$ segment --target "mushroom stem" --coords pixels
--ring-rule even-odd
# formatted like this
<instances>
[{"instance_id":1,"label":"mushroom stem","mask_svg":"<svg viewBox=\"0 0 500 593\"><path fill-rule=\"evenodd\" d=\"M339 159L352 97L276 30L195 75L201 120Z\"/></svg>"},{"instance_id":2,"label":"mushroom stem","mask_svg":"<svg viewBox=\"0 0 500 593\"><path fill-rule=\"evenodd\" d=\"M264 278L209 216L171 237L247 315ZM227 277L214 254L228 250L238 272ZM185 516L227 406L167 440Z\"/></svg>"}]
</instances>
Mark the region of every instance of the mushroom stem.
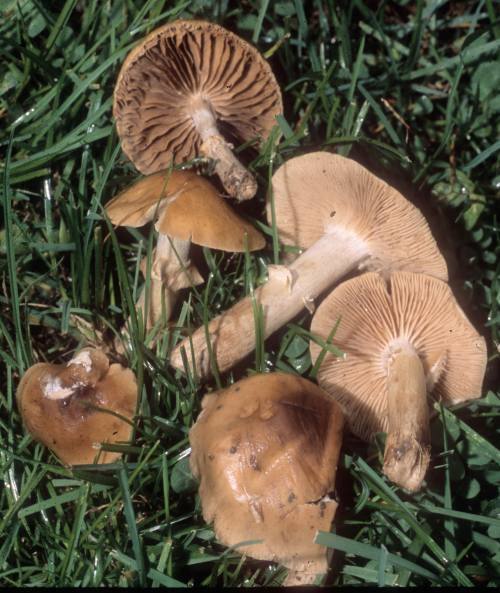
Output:
<instances>
[{"instance_id":1,"label":"mushroom stem","mask_svg":"<svg viewBox=\"0 0 500 593\"><path fill-rule=\"evenodd\" d=\"M215 160L215 169L224 187L230 196L235 197L240 201L251 199L257 191L257 182L251 174L233 154L231 145L227 143L218 130L216 120L209 104L201 100L192 113L192 120L202 140L201 151L203 155Z\"/></svg>"},{"instance_id":2,"label":"mushroom stem","mask_svg":"<svg viewBox=\"0 0 500 593\"><path fill-rule=\"evenodd\" d=\"M177 301L179 290L202 282L202 278L196 268L190 263L189 254L191 241L171 238L164 234L159 233L151 268L150 283L147 304L146 300L146 287L144 286L136 304L137 312L141 310L147 332L161 319L164 310L166 320L170 319L174 307ZM120 339L115 340L115 348L120 352L124 351ZM122 329L122 337L128 337L128 331ZM146 276L146 270L142 269L144 276Z\"/></svg>"},{"instance_id":3,"label":"mushroom stem","mask_svg":"<svg viewBox=\"0 0 500 593\"><path fill-rule=\"evenodd\" d=\"M142 309L147 329L151 328L161 317L164 309L166 320L170 319L174 307L176 303L181 284L185 287L191 284L189 277L190 268L189 251L191 242L178 239L170 239L167 235L159 233L151 269L149 299L146 318L146 290L144 286L137 304ZM179 282L182 275L184 282Z\"/></svg>"},{"instance_id":4,"label":"mushroom stem","mask_svg":"<svg viewBox=\"0 0 500 593\"><path fill-rule=\"evenodd\" d=\"M314 300L323 292L347 273L357 267L369 254L366 245L353 234L339 227L327 233L288 266L269 266L269 277L266 283L256 289L253 296L246 297L227 311L210 321L208 327L213 355L221 372L225 372L252 351L255 347L255 321L253 299L263 309L263 340L302 311L305 306L312 313L314 306ZM188 361L194 360L199 378L207 378L211 373L211 369L206 340L205 326L196 330L191 337L184 339L172 352L169 364L180 370L184 369L181 353L182 348L189 352L188 348L192 342L192 354L188 354Z\"/></svg>"},{"instance_id":5,"label":"mushroom stem","mask_svg":"<svg viewBox=\"0 0 500 593\"><path fill-rule=\"evenodd\" d=\"M426 382L423 366L418 355L410 345L406 344L394 351L388 366L388 420L389 424L384 456L384 472L390 480L409 491L419 491L430 461L430 434Z\"/></svg>"}]
</instances>

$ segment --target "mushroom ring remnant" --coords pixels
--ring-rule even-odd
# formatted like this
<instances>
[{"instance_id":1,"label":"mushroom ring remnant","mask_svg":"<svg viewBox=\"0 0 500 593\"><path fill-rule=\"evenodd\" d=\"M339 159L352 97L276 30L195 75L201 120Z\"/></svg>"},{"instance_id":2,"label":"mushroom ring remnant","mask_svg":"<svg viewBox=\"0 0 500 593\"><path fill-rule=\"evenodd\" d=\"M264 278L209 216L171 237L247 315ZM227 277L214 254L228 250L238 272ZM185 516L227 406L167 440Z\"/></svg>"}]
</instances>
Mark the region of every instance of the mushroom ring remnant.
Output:
<instances>
[{"instance_id":1,"label":"mushroom ring remnant","mask_svg":"<svg viewBox=\"0 0 500 593\"><path fill-rule=\"evenodd\" d=\"M92 464L97 457L97 463L108 463L118 458L122 453L106 451L99 453L100 443L129 442L132 431L132 419L135 413L138 395L136 379L134 373L118 364L109 365L106 355L99 350L87 348L82 350L65 365L42 363L36 364L28 369L21 379L16 395L19 409L25 426L34 438L52 450L65 465Z\"/></svg>"},{"instance_id":2,"label":"mushroom ring remnant","mask_svg":"<svg viewBox=\"0 0 500 593\"><path fill-rule=\"evenodd\" d=\"M208 323L212 352L221 373L229 369L255 348L255 304L262 306L262 331L265 339L306 308L313 312L315 299L348 273L356 271L405 270L426 273L447 281L447 267L423 215L395 189L352 160L325 152L314 152L292 159L277 169L272 179L276 224L281 242L297 246L306 250L289 265L269 267L269 280L254 291L253 297L247 297ZM175 347L170 358L171 365L182 370L184 365L181 349L185 348L189 364L193 360L200 379L212 373L205 327L201 327ZM267 217L272 225L271 206Z\"/></svg>"},{"instance_id":3,"label":"mushroom ring remnant","mask_svg":"<svg viewBox=\"0 0 500 593\"><path fill-rule=\"evenodd\" d=\"M203 279L196 268L191 264L189 255L191 243L231 252L253 251L265 247L265 239L253 226L235 213L210 182L192 171L173 170L160 172L146 177L124 190L106 205L106 211L112 223L117 226L141 227L155 218L159 235L152 263L151 280L146 319L146 326L149 330L161 317L164 309L165 319L169 319L180 289L202 283ZM138 308L147 311L144 289L137 304Z\"/></svg>"},{"instance_id":4,"label":"mushroom ring remnant","mask_svg":"<svg viewBox=\"0 0 500 593\"><path fill-rule=\"evenodd\" d=\"M480 397L487 359L486 344L464 315L447 284L432 277L406 272L394 272L388 281L378 274L369 273L342 283L325 298L314 315L311 326L312 333L326 340L332 329L340 318L333 342L344 354L343 358L327 353L319 367L318 378L319 385L337 400L343 409L352 432L364 440L371 440L376 432L387 432L383 472L394 482L408 490L415 491L421 487L430 459L430 441L427 391L431 391L447 405ZM311 341L310 349L313 362L318 358L322 347Z\"/></svg>"},{"instance_id":5,"label":"mushroom ring remnant","mask_svg":"<svg viewBox=\"0 0 500 593\"><path fill-rule=\"evenodd\" d=\"M263 540L259 543L236 546L236 550L258 559L273 560L302 575L326 572L326 548L312 542L317 530L329 531L338 504L327 496L333 491L342 435L343 417L339 406L316 385L295 375L274 373L253 376L242 380L224 390L206 395L202 402L202 411L189 434L192 449L191 464L193 473L200 481L199 491L205 521L213 522L217 539L229 547L250 540Z\"/></svg>"},{"instance_id":6,"label":"mushroom ring remnant","mask_svg":"<svg viewBox=\"0 0 500 593\"><path fill-rule=\"evenodd\" d=\"M151 174L201 155L214 159L216 171L229 195L242 200L254 197L257 187L256 181L234 155L223 135L230 140L248 142L256 139L260 142L266 139L276 122L275 116L282 113L282 101L279 87L267 62L256 49L242 39L218 25L202 21L178 20L154 30L127 57L122 67L115 87L113 111L123 151L143 174Z\"/></svg>"}]
</instances>

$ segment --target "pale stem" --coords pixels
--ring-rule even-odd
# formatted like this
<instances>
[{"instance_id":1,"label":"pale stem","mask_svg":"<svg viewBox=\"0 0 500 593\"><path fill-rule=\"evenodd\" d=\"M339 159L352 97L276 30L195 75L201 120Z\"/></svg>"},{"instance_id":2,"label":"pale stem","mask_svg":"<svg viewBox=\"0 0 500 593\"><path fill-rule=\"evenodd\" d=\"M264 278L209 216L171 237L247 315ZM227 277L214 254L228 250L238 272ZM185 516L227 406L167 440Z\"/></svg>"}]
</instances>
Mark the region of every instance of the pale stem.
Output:
<instances>
[{"instance_id":1,"label":"pale stem","mask_svg":"<svg viewBox=\"0 0 500 593\"><path fill-rule=\"evenodd\" d=\"M421 486L430 461L430 436L426 381L423 367L418 355L408 343L397 347L393 352L388 365L388 395L387 410L389 423L384 456L384 472L390 480L409 491L418 491Z\"/></svg>"},{"instance_id":2,"label":"pale stem","mask_svg":"<svg viewBox=\"0 0 500 593\"><path fill-rule=\"evenodd\" d=\"M173 240L160 232L152 261L147 317L144 317L147 330L151 329L157 321L163 318L162 312L164 312L164 319L169 320L178 298L178 294L181 287L189 286L190 282L183 270L189 271L190 264L189 253L191 242L173 238ZM144 286L138 301L137 305L142 307L143 315L146 314L145 300L146 294L146 287ZM181 276L185 279L184 283L179 282Z\"/></svg>"},{"instance_id":3,"label":"pale stem","mask_svg":"<svg viewBox=\"0 0 500 593\"><path fill-rule=\"evenodd\" d=\"M215 170L220 178L223 185L229 195L236 198L240 201L251 199L257 191L257 184L255 179L236 157L232 151L232 146L226 142L218 130L216 120L209 104L200 99L193 104L192 119L196 129L202 138L201 153L215 161Z\"/></svg>"},{"instance_id":4,"label":"pale stem","mask_svg":"<svg viewBox=\"0 0 500 593\"><path fill-rule=\"evenodd\" d=\"M146 287L144 286L136 304L136 310L141 311L147 332L161 319L169 320L176 303L180 289L199 283L201 278L195 268L190 264L189 255L191 242L178 239L171 239L166 235L160 233L153 254L147 304L146 300ZM115 347L119 353L124 351L120 340L115 340ZM124 329L121 337L128 337L128 332ZM130 318L125 326L130 326ZM145 277L146 277L146 270L142 270Z\"/></svg>"},{"instance_id":5,"label":"pale stem","mask_svg":"<svg viewBox=\"0 0 500 593\"><path fill-rule=\"evenodd\" d=\"M269 266L269 280L254 292L255 304L262 306L263 320L263 340L302 311L304 307L312 311L315 299L347 273L357 267L368 255L367 246L351 233L338 230L325 235L288 266ZM248 354L255 349L255 322L252 296L248 296L227 311L210 321L208 327L213 355L221 372L225 372ZM193 358L199 378L207 378L211 373L211 368L206 339L205 327L201 327L189 338L184 339L173 351L169 363L177 369L184 370L181 353L182 347L186 350L189 363ZM190 351L191 340L193 345L191 355Z\"/></svg>"}]
</instances>

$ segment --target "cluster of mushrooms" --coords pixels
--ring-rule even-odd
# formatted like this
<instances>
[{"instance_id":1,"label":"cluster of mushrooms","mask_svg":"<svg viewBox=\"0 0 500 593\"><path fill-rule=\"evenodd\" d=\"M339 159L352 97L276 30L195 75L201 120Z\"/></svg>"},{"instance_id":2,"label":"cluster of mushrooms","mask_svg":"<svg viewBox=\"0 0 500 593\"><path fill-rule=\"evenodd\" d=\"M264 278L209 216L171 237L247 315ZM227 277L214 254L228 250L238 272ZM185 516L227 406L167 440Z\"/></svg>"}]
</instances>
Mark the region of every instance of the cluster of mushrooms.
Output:
<instances>
[{"instance_id":1,"label":"cluster of mushrooms","mask_svg":"<svg viewBox=\"0 0 500 593\"><path fill-rule=\"evenodd\" d=\"M251 376L203 397L201 413L190 432L192 472L198 479L204 519L213 524L218 541L254 558L277 561L289 569L288 584L309 582L327 569L326 549L313 541L317 530L329 530L337 507L333 494L344 423L359 438L369 442L378 433L387 432L383 471L391 481L410 492L420 490L430 461L429 393L448 405L480 397L486 362L486 346L457 303L449 287L446 264L422 214L397 191L353 160L325 152L314 152L290 159L275 171L268 193L267 220L276 227L281 244L300 247L300 255L287 255L284 264L268 266L268 280L248 296L175 345L168 362L182 373L195 371L202 381L210 378L214 361L221 372L228 371L255 348L256 333L255 304L261 307L264 339L306 309L312 314L310 351L313 362L319 360L318 385L294 375L277 372ZM169 320L182 289L204 282L190 258L191 244L232 252L261 250L267 242L259 232L228 205L227 196L243 201L254 197L258 183L235 155L231 142L262 144L268 137L283 107L280 91L269 65L251 45L214 23L179 20L155 30L132 51L121 68L114 94L114 115L123 150L144 177L110 201L105 210L115 226L139 227L154 221L158 236L149 270L145 259L140 269L151 280L136 306L148 330ZM112 461L119 453L100 454L100 443L128 442L138 397L134 373L108 361L103 353L87 347L64 366L37 364L22 378L17 394L26 427L67 465ZM173 167L197 158L213 164L224 194L198 173ZM59 417L60 434L43 432L48 417ZM331 337L344 356L335 356L328 347Z\"/></svg>"}]
</instances>

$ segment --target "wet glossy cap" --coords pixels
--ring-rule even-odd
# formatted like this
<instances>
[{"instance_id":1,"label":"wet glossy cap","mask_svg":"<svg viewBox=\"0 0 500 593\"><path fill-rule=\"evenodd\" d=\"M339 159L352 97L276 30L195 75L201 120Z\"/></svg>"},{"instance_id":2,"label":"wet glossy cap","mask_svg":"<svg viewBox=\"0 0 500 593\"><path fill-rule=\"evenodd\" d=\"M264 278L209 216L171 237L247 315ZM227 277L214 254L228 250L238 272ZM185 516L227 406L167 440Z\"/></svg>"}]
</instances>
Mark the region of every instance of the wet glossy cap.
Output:
<instances>
[{"instance_id":1,"label":"wet glossy cap","mask_svg":"<svg viewBox=\"0 0 500 593\"><path fill-rule=\"evenodd\" d=\"M134 373L118 364L109 365L106 355L99 350L87 348L81 351L65 365L58 365L43 363L36 364L28 369L21 379L16 395L19 409L25 426L34 438L52 450L65 465L91 464L97 459L97 463L108 463L118 458L122 454L114 452L99 452L100 443L129 442L133 425L113 414L117 414L131 421L135 413L138 394L136 381Z\"/></svg>"},{"instance_id":2,"label":"wet glossy cap","mask_svg":"<svg viewBox=\"0 0 500 593\"><path fill-rule=\"evenodd\" d=\"M342 435L343 419L340 409L318 386L295 375L273 373L253 376L242 380L224 390L206 395L202 403L202 411L189 434L192 449L191 464L194 475L199 478L203 515L207 522L213 522L217 538L228 547L251 540L262 540L262 543L237 546L236 550L256 558L276 561L293 570L306 573L324 572L326 568L326 549L312 542L318 530L329 531L338 504L327 495L333 491Z\"/></svg>"}]
</instances>

